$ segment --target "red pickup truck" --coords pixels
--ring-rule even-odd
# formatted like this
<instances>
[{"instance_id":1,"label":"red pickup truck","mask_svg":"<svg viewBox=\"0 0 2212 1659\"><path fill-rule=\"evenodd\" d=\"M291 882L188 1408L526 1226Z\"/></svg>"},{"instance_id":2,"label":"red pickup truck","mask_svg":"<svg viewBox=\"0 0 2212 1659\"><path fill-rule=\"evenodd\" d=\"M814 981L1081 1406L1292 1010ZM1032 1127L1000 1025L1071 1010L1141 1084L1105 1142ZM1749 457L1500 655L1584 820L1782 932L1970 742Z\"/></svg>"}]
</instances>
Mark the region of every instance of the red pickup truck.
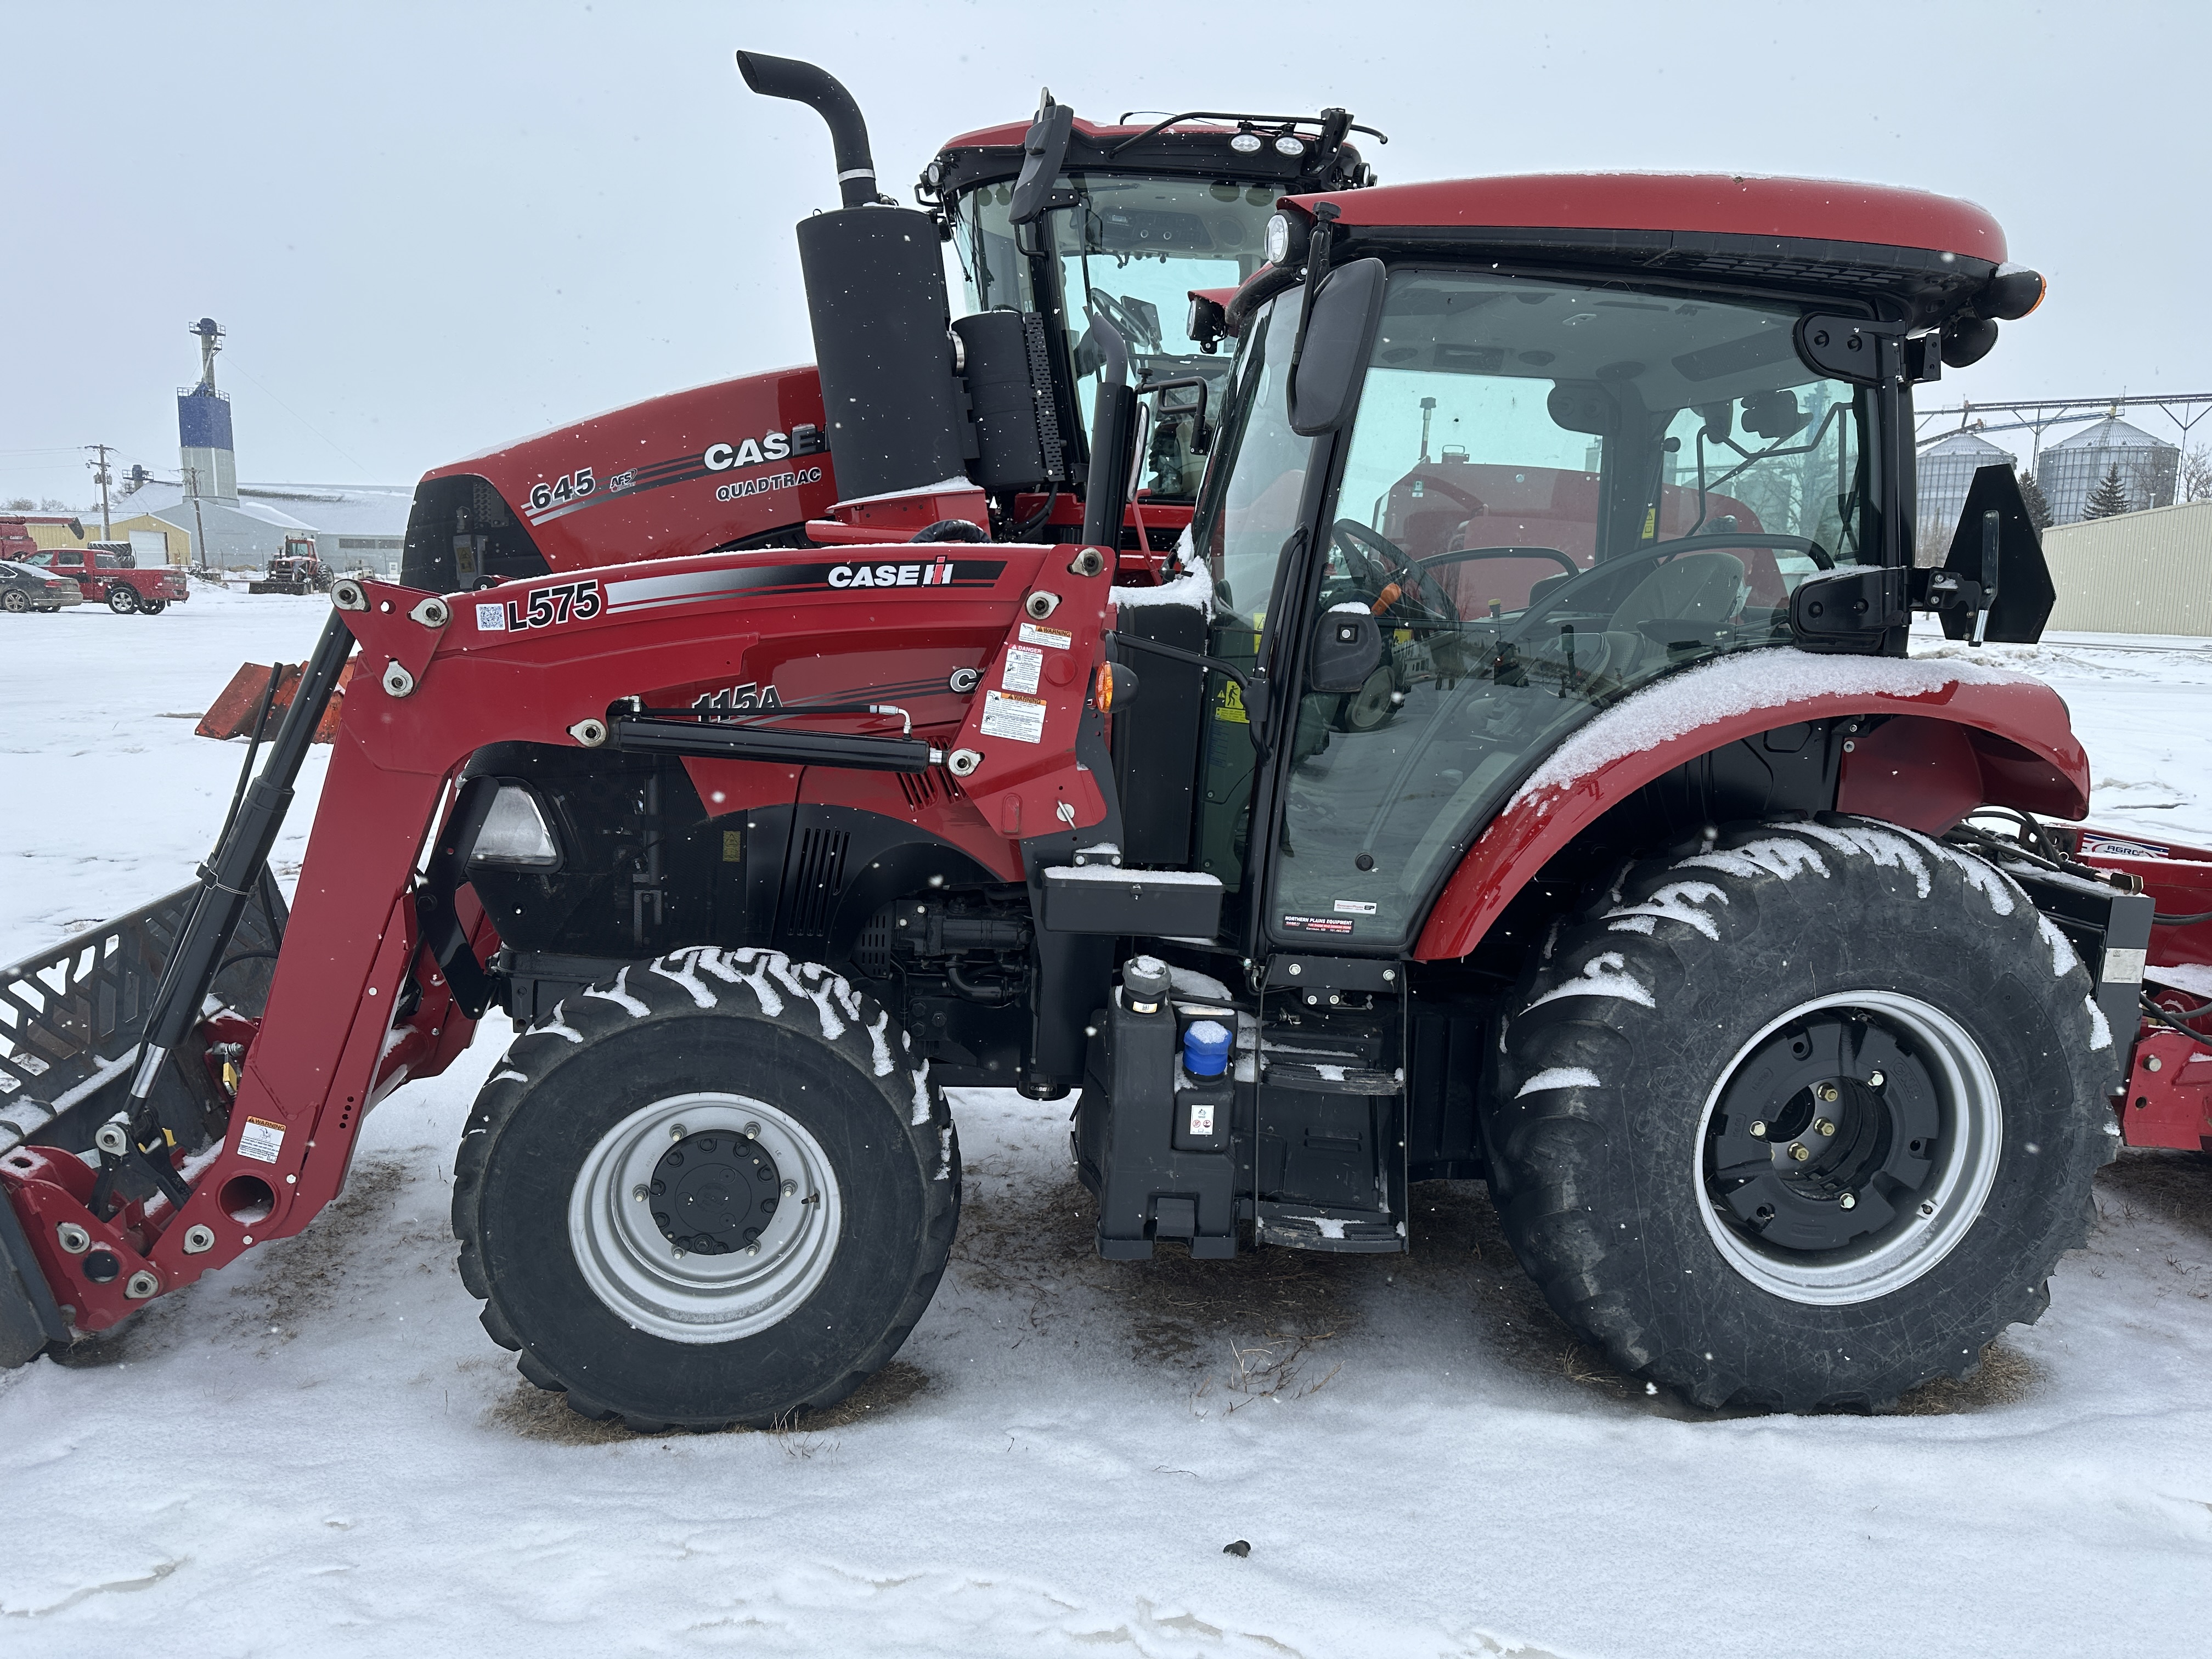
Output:
<instances>
[{"instance_id":1,"label":"red pickup truck","mask_svg":"<svg viewBox=\"0 0 2212 1659\"><path fill-rule=\"evenodd\" d=\"M93 542L80 547L36 549L22 521L0 519L0 541L6 544L0 556L15 564L43 569L77 581L88 602L106 604L118 614L157 615L173 601L184 601L191 596L185 573L172 568L139 569L128 544Z\"/></svg>"}]
</instances>

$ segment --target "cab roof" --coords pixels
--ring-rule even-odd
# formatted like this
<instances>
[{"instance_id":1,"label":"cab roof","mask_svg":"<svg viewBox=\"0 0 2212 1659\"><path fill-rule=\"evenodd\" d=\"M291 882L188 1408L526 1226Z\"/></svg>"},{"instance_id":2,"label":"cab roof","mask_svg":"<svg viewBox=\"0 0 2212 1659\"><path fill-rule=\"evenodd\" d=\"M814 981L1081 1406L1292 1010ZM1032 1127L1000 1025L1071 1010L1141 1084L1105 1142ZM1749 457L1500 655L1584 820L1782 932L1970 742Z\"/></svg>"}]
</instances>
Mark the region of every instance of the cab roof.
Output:
<instances>
[{"instance_id":1,"label":"cab roof","mask_svg":"<svg viewBox=\"0 0 2212 1659\"><path fill-rule=\"evenodd\" d=\"M1745 175L1615 173L1519 175L1405 184L1291 198L1309 212L1323 201L1335 205L1343 227L1452 230L1510 228L1741 236L1906 248L2000 264L2008 257L2003 233L1990 214L1974 204L1916 190L1856 182Z\"/></svg>"}]
</instances>

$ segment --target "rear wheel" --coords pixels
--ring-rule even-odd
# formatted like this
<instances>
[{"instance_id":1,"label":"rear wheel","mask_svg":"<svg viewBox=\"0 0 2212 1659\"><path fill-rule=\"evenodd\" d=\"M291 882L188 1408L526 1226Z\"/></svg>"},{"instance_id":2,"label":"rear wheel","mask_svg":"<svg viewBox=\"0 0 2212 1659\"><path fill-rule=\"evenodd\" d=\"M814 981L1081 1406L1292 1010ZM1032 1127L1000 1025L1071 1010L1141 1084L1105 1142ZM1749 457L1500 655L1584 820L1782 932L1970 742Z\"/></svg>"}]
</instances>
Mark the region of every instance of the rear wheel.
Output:
<instances>
[{"instance_id":1,"label":"rear wheel","mask_svg":"<svg viewBox=\"0 0 2212 1659\"><path fill-rule=\"evenodd\" d=\"M1691 858L1638 868L1558 941L1508 1031L1510 1098L1494 1105L1490 1125L1507 1235L1556 1310L1630 1373L1679 1389L1699 1405L1753 1404L1787 1408L1880 1405L1937 1374L1964 1375L2004 1326L2039 1316L2051 1267L2085 1234L2091 1176L2118 1146L2100 1098L2112 1042L2073 950L2017 887L1980 860L1894 826L1833 817L1823 823L1750 826Z\"/></svg>"},{"instance_id":2,"label":"rear wheel","mask_svg":"<svg viewBox=\"0 0 2212 1659\"><path fill-rule=\"evenodd\" d=\"M167 607L168 601L161 598L149 596L139 600L137 608L142 614L151 616L161 614Z\"/></svg>"},{"instance_id":3,"label":"rear wheel","mask_svg":"<svg viewBox=\"0 0 2212 1659\"><path fill-rule=\"evenodd\" d=\"M567 1392L572 1407L591 1417L620 1416L635 1428L766 1425L841 1399L891 1357L927 1306L945 1261L957 1215L960 1170L945 1103L884 1012L828 969L770 952L696 947L634 966L568 1001L514 1043L480 1097L456 1163L454 1217L465 1283L487 1303L483 1322L535 1384Z\"/></svg>"},{"instance_id":4,"label":"rear wheel","mask_svg":"<svg viewBox=\"0 0 2212 1659\"><path fill-rule=\"evenodd\" d=\"M138 598L134 590L126 586L118 584L109 587L106 596L106 602L111 611L118 615L131 615L139 608Z\"/></svg>"}]
</instances>

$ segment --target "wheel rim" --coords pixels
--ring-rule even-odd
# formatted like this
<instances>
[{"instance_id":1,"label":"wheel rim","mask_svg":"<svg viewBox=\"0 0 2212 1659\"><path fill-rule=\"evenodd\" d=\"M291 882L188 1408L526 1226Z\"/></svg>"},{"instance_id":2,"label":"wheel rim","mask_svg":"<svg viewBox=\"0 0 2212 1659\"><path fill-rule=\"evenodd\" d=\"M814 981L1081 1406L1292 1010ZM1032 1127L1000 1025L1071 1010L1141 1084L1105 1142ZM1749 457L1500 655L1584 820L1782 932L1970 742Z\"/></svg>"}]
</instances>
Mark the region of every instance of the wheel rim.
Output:
<instances>
[{"instance_id":1,"label":"wheel rim","mask_svg":"<svg viewBox=\"0 0 2212 1659\"><path fill-rule=\"evenodd\" d=\"M2001 1162L2002 1103L1992 1068L1968 1031L1942 1010L1904 994L1863 990L1808 1000L1772 1020L1736 1052L1704 1104L1698 1139L1699 1211L1711 1240L1735 1271L1765 1291L1795 1303L1839 1306L1889 1295L1929 1272L1962 1241L1979 1217Z\"/></svg>"},{"instance_id":2,"label":"wheel rim","mask_svg":"<svg viewBox=\"0 0 2212 1659\"><path fill-rule=\"evenodd\" d=\"M28 600L20 592L9 592L0 597L0 605L4 605L4 608L10 612L21 613L29 609Z\"/></svg>"},{"instance_id":3,"label":"wheel rim","mask_svg":"<svg viewBox=\"0 0 2212 1659\"><path fill-rule=\"evenodd\" d=\"M117 588L111 591L108 596L109 607L119 614L128 614L137 608L135 596L129 588Z\"/></svg>"},{"instance_id":4,"label":"wheel rim","mask_svg":"<svg viewBox=\"0 0 2212 1659\"><path fill-rule=\"evenodd\" d=\"M820 1143L802 1124L772 1104L739 1094L702 1092L664 1098L630 1115L603 1136L582 1164L569 1199L568 1231L574 1258L587 1284L605 1306L631 1324L668 1340L691 1344L721 1343L756 1334L787 1320L819 1285L836 1252L842 1229L842 1200L835 1174Z\"/></svg>"},{"instance_id":5,"label":"wheel rim","mask_svg":"<svg viewBox=\"0 0 2212 1659\"><path fill-rule=\"evenodd\" d=\"M1376 671L1346 706L1343 719L1344 727L1352 732L1366 732L1377 728L1387 720L1395 708L1389 698L1396 688L1390 670L1387 667Z\"/></svg>"}]
</instances>

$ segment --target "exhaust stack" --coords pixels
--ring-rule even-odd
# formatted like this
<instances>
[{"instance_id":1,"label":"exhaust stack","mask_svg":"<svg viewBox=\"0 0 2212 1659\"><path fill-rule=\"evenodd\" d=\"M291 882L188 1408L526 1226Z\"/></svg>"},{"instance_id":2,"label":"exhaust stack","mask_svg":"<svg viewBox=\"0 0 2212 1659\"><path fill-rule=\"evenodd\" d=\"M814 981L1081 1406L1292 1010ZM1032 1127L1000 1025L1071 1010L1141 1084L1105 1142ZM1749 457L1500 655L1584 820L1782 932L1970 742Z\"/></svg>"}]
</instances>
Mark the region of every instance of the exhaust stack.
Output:
<instances>
[{"instance_id":1,"label":"exhaust stack","mask_svg":"<svg viewBox=\"0 0 2212 1659\"><path fill-rule=\"evenodd\" d=\"M930 215L880 200L864 119L848 89L817 65L744 51L736 54L740 73L756 93L807 104L821 114L831 134L842 208L801 220L796 233L840 495L848 501L925 488L965 477L968 422L955 368L949 303L936 222Z\"/></svg>"}]
</instances>

